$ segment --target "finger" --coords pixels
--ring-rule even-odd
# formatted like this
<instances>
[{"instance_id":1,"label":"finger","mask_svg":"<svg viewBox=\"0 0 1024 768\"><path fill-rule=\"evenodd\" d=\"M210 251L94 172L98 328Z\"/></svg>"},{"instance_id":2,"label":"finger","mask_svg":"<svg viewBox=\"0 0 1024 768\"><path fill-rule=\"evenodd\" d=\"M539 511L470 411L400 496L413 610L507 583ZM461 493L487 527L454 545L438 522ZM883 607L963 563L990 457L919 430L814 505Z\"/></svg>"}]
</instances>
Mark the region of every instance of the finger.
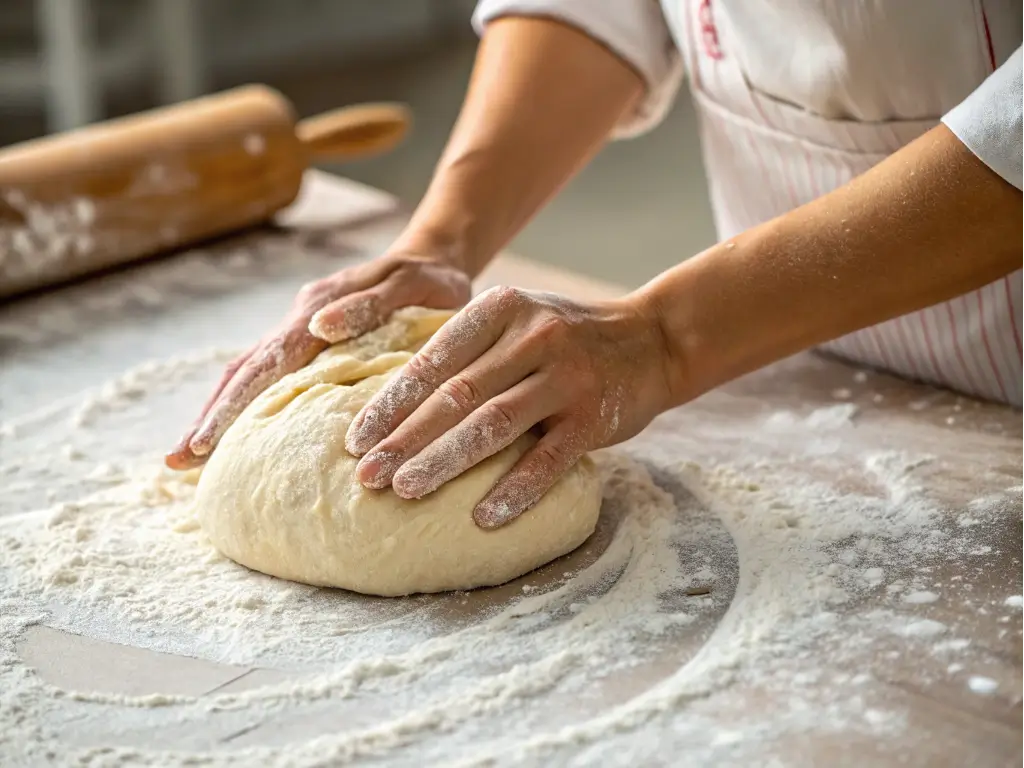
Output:
<instances>
[{"instance_id":1,"label":"finger","mask_svg":"<svg viewBox=\"0 0 1024 768\"><path fill-rule=\"evenodd\" d=\"M234 394L221 398L230 383L233 392L238 385L232 383L244 365L247 379L252 377L254 364L250 364L250 359L256 350L266 350L267 345L258 345L228 366L197 419L171 452L165 456L165 464L174 469L186 469L203 464L220 435L213 435L212 444L209 429L214 421L221 425L223 432L240 412L266 385L242 401L234 416L228 411L226 401L233 401ZM309 314L340 296L365 289L378 283L400 268L401 263L392 259L382 258L339 273L328 279L312 282L301 288L296 299L296 305L287 320L293 329L307 325L309 321ZM313 345L311 354L307 355L306 363L319 351L319 345ZM255 366L261 370L267 367L264 361ZM198 455L193 449L194 443L195 449L207 451ZM290 371L284 370L276 378ZM252 382L248 381L246 387L252 387ZM211 413L216 403L217 412Z\"/></svg>"},{"instance_id":2,"label":"finger","mask_svg":"<svg viewBox=\"0 0 1024 768\"><path fill-rule=\"evenodd\" d=\"M164 460L165 466L172 470L183 471L199 466L204 463L204 458L198 457L192 452L188 445L195 433L195 428L190 428L180 439L173 449L164 456Z\"/></svg>"},{"instance_id":3,"label":"finger","mask_svg":"<svg viewBox=\"0 0 1024 768\"><path fill-rule=\"evenodd\" d=\"M328 343L335 343L358 337L381 326L396 309L414 303L415 298L406 279L401 278L401 272L393 272L382 282L368 289L347 295L325 306L314 314L308 325L310 333Z\"/></svg>"},{"instance_id":4,"label":"finger","mask_svg":"<svg viewBox=\"0 0 1024 768\"><path fill-rule=\"evenodd\" d=\"M310 315L331 303L351 294L368 289L381 282L401 266L393 259L379 258L341 271L324 279L313 281L302 286L297 294L294 306L295 318L303 317L308 324Z\"/></svg>"},{"instance_id":5,"label":"finger","mask_svg":"<svg viewBox=\"0 0 1024 768\"><path fill-rule=\"evenodd\" d=\"M494 292L490 290L450 319L432 338L360 411L351 424L346 436L346 449L355 456L362 456L385 438L413 412L444 382L467 367L497 342L504 332L509 313L502 303L495 300Z\"/></svg>"},{"instance_id":6,"label":"finger","mask_svg":"<svg viewBox=\"0 0 1024 768\"><path fill-rule=\"evenodd\" d=\"M402 465L490 400L520 383L537 368L535 355L506 353L500 341L468 368L445 382L388 436L363 456L357 467L357 479L369 488L380 489L390 485L395 474Z\"/></svg>"},{"instance_id":7,"label":"finger","mask_svg":"<svg viewBox=\"0 0 1024 768\"><path fill-rule=\"evenodd\" d=\"M325 342L312 336L305 328L307 321L302 321L255 351L226 387L189 443L189 447L195 456L204 457L210 454L223 435L248 404L273 383L305 365L327 346Z\"/></svg>"},{"instance_id":8,"label":"finger","mask_svg":"<svg viewBox=\"0 0 1024 768\"><path fill-rule=\"evenodd\" d=\"M190 469L203 463L203 459L194 455L189 446L190 442L224 389L252 354L254 350L250 349L230 362L226 367L211 394L204 404L198 417L170 452L165 457L165 463L170 469L181 470Z\"/></svg>"},{"instance_id":9,"label":"finger","mask_svg":"<svg viewBox=\"0 0 1024 768\"><path fill-rule=\"evenodd\" d=\"M360 336L382 326L395 310L408 306L420 306L441 309L454 309L465 303L469 292L469 280L464 274L450 268L427 263L417 263L415 268L407 264L397 268L376 284L342 297L321 308L310 321L309 330L314 335L332 344Z\"/></svg>"},{"instance_id":10,"label":"finger","mask_svg":"<svg viewBox=\"0 0 1024 768\"><path fill-rule=\"evenodd\" d=\"M485 404L465 420L436 440L397 471L393 480L393 489L402 498L419 498L430 493L475 465L506 447L536 424L553 414L561 407L560 397L542 376L532 376L511 390Z\"/></svg>"},{"instance_id":11,"label":"finger","mask_svg":"<svg viewBox=\"0 0 1024 768\"><path fill-rule=\"evenodd\" d=\"M557 426L541 438L492 489L477 506L473 514L475 522L482 528L491 529L505 525L536 504L561 476L577 462L584 452L581 439L567 420Z\"/></svg>"}]
</instances>

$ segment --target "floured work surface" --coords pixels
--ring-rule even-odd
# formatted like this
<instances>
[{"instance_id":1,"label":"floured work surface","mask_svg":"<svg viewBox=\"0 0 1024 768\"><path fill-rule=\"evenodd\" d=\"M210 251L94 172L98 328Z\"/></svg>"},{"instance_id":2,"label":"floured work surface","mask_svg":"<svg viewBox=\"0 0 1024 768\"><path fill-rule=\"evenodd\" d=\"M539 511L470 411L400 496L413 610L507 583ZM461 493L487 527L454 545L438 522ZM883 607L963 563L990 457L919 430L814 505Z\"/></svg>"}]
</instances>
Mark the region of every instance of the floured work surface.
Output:
<instances>
[{"instance_id":1,"label":"floured work surface","mask_svg":"<svg viewBox=\"0 0 1024 768\"><path fill-rule=\"evenodd\" d=\"M828 764L999 765L1019 763L1021 734L1021 415L810 356L797 357L661 418L641 437L597 457L607 484L599 529L579 551L505 586L467 593L382 600L292 584L252 573L215 554L188 508L193 487L160 467L160 456L189 420L225 361L281 314L300 283L381 251L402 224L386 196L318 176L290 231L256 233L0 308L0 765L181 765L489 764L588 765ZM596 296L607 288L520 260L504 260L485 279Z\"/></svg>"}]
</instances>

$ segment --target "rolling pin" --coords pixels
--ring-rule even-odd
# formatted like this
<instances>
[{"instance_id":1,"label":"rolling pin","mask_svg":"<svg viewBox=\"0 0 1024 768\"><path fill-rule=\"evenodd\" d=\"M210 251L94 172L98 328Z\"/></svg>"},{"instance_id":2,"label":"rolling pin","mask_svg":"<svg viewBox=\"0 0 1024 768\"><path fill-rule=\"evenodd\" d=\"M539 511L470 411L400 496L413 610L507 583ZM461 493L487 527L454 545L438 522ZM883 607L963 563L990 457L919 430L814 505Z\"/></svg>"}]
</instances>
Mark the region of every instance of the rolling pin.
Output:
<instances>
[{"instance_id":1,"label":"rolling pin","mask_svg":"<svg viewBox=\"0 0 1024 768\"><path fill-rule=\"evenodd\" d=\"M390 150L402 139L410 123L407 108L392 103L349 106L296 122L294 110L287 98L267 87L254 85L0 149L0 299L137 259L179 248L263 222L297 197L304 172L313 161L354 159Z\"/></svg>"}]
</instances>

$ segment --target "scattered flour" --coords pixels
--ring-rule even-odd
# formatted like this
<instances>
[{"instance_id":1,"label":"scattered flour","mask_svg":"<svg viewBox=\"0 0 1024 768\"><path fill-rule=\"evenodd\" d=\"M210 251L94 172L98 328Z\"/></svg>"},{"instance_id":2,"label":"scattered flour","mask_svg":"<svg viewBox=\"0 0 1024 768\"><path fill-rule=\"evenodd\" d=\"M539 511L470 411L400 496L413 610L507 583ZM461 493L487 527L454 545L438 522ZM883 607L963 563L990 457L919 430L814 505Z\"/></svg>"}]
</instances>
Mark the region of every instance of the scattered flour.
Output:
<instances>
[{"instance_id":1,"label":"scattered flour","mask_svg":"<svg viewBox=\"0 0 1024 768\"><path fill-rule=\"evenodd\" d=\"M673 430L598 454L606 496L598 532L580 551L503 588L385 601L274 580L237 566L213 551L190 509L195 478L160 469L157 441L232 353L217 347L137 364L73 396L46 402L0 421L0 654L0 732L17 748L18 765L320 766L370 759L391 765L647 765L668 752L681 756L677 765L770 764L789 746L816 735L855 734L880 742L906 737L908 712L875 685L908 650L920 658L925 681L946 680L985 661L959 628L927 617L941 589L944 602L970 598L970 580L939 584L936 574L947 563L984 565L989 520L1006 509L1009 492L970 507L970 527L931 499L921 475L933 458L859 445L852 440L813 444L820 434L849 429L858 407L848 402L803 414L776 413L753 435L748 421ZM39 625L267 675L253 688L195 694L58 689L26 664L18 647L22 637ZM101 319L129 309L161 308L175 290L193 291L197 280L168 266L144 289L119 280L73 300L68 312L50 302L43 323L7 315L0 323L19 344L51 344L74 334L83 306ZM233 290L251 263L239 255L234 263L186 257L216 290ZM867 610L861 605L881 595L885 609ZM1020 608L1019 594L1004 605Z\"/></svg>"},{"instance_id":2,"label":"scattered flour","mask_svg":"<svg viewBox=\"0 0 1024 768\"><path fill-rule=\"evenodd\" d=\"M994 693L998 688L998 682L990 678L982 676L971 676L968 680L968 686L971 691L978 694L985 695Z\"/></svg>"},{"instance_id":3,"label":"scattered flour","mask_svg":"<svg viewBox=\"0 0 1024 768\"><path fill-rule=\"evenodd\" d=\"M924 638L933 637L945 633L947 629L946 625L940 622L928 619L921 619L906 623L896 628L896 633L906 637L911 637Z\"/></svg>"},{"instance_id":4,"label":"scattered flour","mask_svg":"<svg viewBox=\"0 0 1024 768\"><path fill-rule=\"evenodd\" d=\"M939 599L939 595L934 592L923 590L904 594L902 598L903 602L911 604L926 604L933 603Z\"/></svg>"},{"instance_id":5,"label":"scattered flour","mask_svg":"<svg viewBox=\"0 0 1024 768\"><path fill-rule=\"evenodd\" d=\"M827 431L840 429L851 424L859 409L857 405L850 403L818 408L803 417L788 411L780 411L769 417L765 423L765 427L769 429L791 429L795 427L805 427L817 431Z\"/></svg>"},{"instance_id":6,"label":"scattered flour","mask_svg":"<svg viewBox=\"0 0 1024 768\"><path fill-rule=\"evenodd\" d=\"M866 583L873 587L884 583L885 577L885 569L878 567L872 567L864 570L862 575Z\"/></svg>"}]
</instances>

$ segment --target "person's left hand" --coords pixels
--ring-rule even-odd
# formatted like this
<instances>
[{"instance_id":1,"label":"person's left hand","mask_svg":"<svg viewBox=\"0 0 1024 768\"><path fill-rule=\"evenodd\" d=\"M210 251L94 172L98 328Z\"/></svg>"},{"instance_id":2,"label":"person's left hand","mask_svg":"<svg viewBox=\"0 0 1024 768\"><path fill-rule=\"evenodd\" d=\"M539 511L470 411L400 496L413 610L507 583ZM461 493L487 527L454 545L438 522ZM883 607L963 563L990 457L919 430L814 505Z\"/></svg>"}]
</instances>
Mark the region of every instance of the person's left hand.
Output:
<instances>
[{"instance_id":1,"label":"person's left hand","mask_svg":"<svg viewBox=\"0 0 1024 768\"><path fill-rule=\"evenodd\" d=\"M448 322L357 415L346 435L346 448L360 459L356 478L367 487L379 490L390 485L401 498L420 498L507 446L531 428L539 427L543 436L492 489L476 507L473 518L484 529L506 524L532 506L585 452L632 438L670 404L669 352L655 314L636 298L584 304L551 294L497 287L481 295Z\"/></svg>"}]
</instances>

